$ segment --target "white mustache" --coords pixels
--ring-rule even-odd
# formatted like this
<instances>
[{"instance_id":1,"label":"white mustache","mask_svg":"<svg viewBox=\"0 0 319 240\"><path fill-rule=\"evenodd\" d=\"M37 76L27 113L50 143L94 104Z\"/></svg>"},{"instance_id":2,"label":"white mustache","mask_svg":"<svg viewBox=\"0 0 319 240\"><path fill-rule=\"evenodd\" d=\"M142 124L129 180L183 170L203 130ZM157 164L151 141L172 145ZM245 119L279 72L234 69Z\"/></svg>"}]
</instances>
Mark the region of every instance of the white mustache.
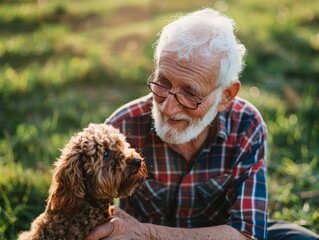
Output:
<instances>
[{"instance_id":1,"label":"white mustache","mask_svg":"<svg viewBox=\"0 0 319 240\"><path fill-rule=\"evenodd\" d=\"M169 117L165 116L164 115L164 120L169 120L180 121L184 120L182 121L191 121L190 117L186 116L183 114L177 114Z\"/></svg>"},{"instance_id":2,"label":"white mustache","mask_svg":"<svg viewBox=\"0 0 319 240\"><path fill-rule=\"evenodd\" d=\"M192 118L191 117L187 115L182 113L179 113L171 116L161 115L163 116L163 120L166 121L170 120L179 121L192 121ZM162 112L162 109L163 103L158 103L158 106L161 112Z\"/></svg>"}]
</instances>

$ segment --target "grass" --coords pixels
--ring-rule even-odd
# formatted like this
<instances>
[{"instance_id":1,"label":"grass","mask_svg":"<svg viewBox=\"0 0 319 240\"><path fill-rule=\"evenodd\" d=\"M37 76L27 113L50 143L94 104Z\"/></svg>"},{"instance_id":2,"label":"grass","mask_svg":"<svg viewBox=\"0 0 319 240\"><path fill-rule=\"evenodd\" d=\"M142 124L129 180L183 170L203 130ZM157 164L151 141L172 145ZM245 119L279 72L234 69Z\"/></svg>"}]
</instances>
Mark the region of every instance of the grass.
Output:
<instances>
[{"instance_id":1,"label":"grass","mask_svg":"<svg viewBox=\"0 0 319 240\"><path fill-rule=\"evenodd\" d=\"M239 1L184 1L124 0L112 1L96 0L88 2L83 0L73 1L18 0L14 1L0 0L0 157L0 239L15 239L18 232L29 227L31 220L44 210L50 178L51 165L70 136L90 122L101 122L119 106L148 92L146 81L153 68L153 44L160 29L176 14L207 6L216 8L234 18L239 25L238 36L248 49L247 65L241 77L242 85L240 96L247 98L260 110L268 126L268 169L269 211L272 218L292 221L319 233L318 197L319 143L318 81L319 77L319 7L315 0L308 0L301 3L296 0L269 1L265 4L250 0Z\"/></svg>"}]
</instances>

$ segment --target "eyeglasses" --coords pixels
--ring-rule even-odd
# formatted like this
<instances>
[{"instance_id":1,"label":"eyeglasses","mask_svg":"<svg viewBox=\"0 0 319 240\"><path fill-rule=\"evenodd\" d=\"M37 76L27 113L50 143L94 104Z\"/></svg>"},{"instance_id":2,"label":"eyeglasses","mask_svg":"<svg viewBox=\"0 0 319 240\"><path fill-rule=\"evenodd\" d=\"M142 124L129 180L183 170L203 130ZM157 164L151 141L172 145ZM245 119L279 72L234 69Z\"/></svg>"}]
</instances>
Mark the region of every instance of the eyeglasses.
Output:
<instances>
[{"instance_id":1,"label":"eyeglasses","mask_svg":"<svg viewBox=\"0 0 319 240\"><path fill-rule=\"evenodd\" d=\"M168 97L169 95L173 95L179 104L188 109L195 110L198 108L198 107L204 100L207 96L205 98L201 99L195 96L190 95L190 94L178 92L176 93L171 92L170 89L156 82L150 81L149 80L148 85L152 93L158 97L163 98L163 99Z\"/></svg>"}]
</instances>

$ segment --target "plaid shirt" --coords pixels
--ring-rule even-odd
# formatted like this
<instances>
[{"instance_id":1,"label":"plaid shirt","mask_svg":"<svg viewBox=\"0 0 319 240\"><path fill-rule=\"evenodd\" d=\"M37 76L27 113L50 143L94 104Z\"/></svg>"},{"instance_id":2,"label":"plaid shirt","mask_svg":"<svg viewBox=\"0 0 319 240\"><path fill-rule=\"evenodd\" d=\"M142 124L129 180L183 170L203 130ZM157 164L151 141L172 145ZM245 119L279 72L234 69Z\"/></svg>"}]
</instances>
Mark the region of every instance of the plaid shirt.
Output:
<instances>
[{"instance_id":1,"label":"plaid shirt","mask_svg":"<svg viewBox=\"0 0 319 240\"><path fill-rule=\"evenodd\" d=\"M267 200L265 155L266 151L266 127L259 113L253 106L242 99L236 98L226 111L221 112L211 125L209 136L196 156L189 162L173 150L156 135L151 114L152 100L151 94L126 104L105 121L120 129L127 137L128 142L142 154L146 162L149 176L143 188L137 190L131 197L120 200L120 207L141 221L161 225L191 228L227 224L237 229L252 239L267 239Z\"/></svg>"}]
</instances>

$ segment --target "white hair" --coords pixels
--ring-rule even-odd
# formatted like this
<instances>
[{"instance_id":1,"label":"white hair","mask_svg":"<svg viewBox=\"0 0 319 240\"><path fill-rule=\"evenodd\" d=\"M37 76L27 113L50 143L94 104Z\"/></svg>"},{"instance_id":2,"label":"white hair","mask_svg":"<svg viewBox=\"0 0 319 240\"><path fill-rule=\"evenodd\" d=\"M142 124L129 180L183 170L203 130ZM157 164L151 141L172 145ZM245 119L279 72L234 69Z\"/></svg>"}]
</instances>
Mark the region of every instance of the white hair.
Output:
<instances>
[{"instance_id":1,"label":"white hair","mask_svg":"<svg viewBox=\"0 0 319 240\"><path fill-rule=\"evenodd\" d=\"M245 47L239 41L235 35L236 25L234 21L228 17L210 8L206 8L201 10L190 13L179 17L164 27L161 32L155 48L154 58L155 62L155 66L157 69L161 55L165 52L172 52L176 53L179 59L190 59L195 56L203 58L206 60L215 62L219 60L220 70L219 68L218 80L222 87L226 87L230 85L233 80L238 80L240 72L242 71L244 65Z\"/></svg>"}]
</instances>

